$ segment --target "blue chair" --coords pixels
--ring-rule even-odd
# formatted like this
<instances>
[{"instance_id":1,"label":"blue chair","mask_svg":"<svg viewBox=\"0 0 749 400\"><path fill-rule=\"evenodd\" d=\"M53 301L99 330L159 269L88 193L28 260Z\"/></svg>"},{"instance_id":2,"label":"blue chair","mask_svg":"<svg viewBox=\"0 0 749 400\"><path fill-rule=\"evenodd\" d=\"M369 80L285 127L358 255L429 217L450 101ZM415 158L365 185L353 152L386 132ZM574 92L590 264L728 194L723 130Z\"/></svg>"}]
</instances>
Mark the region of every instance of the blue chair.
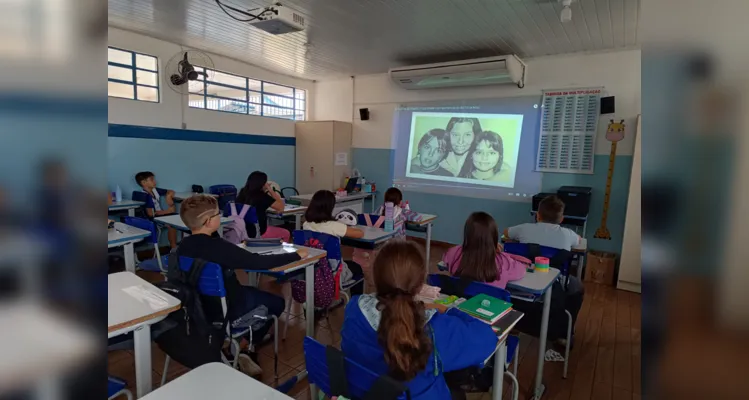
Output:
<instances>
[{"instance_id":1,"label":"blue chair","mask_svg":"<svg viewBox=\"0 0 749 400\"><path fill-rule=\"evenodd\" d=\"M234 185L226 184L221 184L215 185L209 187L208 194L218 195L218 201L219 209L223 210L227 203L235 201L238 193L237 189Z\"/></svg>"},{"instance_id":2,"label":"blue chair","mask_svg":"<svg viewBox=\"0 0 749 400\"><path fill-rule=\"evenodd\" d=\"M331 382L330 375L330 367L328 363L327 351L327 347L316 341L310 337L305 337L303 345L305 356L305 363L308 374L309 383L316 385L324 393L329 397L336 395L340 395L342 393L332 393L331 384L336 384ZM345 378L349 392L350 398L357 399L362 399L374 384L380 379L379 375L350 359L344 357L345 367ZM411 399L404 385L400 385L403 389L403 394L397 397L398 400ZM340 352L338 349L333 350Z\"/></svg>"},{"instance_id":3,"label":"blue chair","mask_svg":"<svg viewBox=\"0 0 749 400\"><path fill-rule=\"evenodd\" d=\"M133 396L131 392L126 388L126 381L110 376L109 375L108 380L107 395L109 400L116 398L122 395L126 396L128 400L132 400Z\"/></svg>"},{"instance_id":4,"label":"blue chair","mask_svg":"<svg viewBox=\"0 0 749 400\"><path fill-rule=\"evenodd\" d=\"M560 270L560 276L564 276L564 280L566 283L569 277L570 263L572 259L572 253L568 251L551 247L534 244L524 243L507 242L503 244L504 251L508 253L522 256L532 260L534 252L536 256L546 257L551 260L551 266ZM561 262L553 262L556 257L561 258ZM534 247L538 250L533 250Z\"/></svg>"},{"instance_id":5,"label":"blue chair","mask_svg":"<svg viewBox=\"0 0 749 400\"><path fill-rule=\"evenodd\" d=\"M198 291L201 295L211 297L216 297L220 299L221 307L224 319L226 318L228 310L226 296L226 292L222 269L217 263L206 263L198 281ZM251 332L250 328L232 328L230 323L227 323L226 331L227 335L230 339L230 350L235 349L235 355L231 361L222 353L222 361L236 369L239 358L240 350L239 342L237 339ZM275 378L278 378L277 370L278 358L278 320L275 315L271 315L274 325L274 370ZM179 256L179 266L183 271L188 272L192 266L194 259L187 257ZM161 386L165 385L170 359L169 355L166 356L162 377Z\"/></svg>"},{"instance_id":6,"label":"blue chair","mask_svg":"<svg viewBox=\"0 0 749 400\"><path fill-rule=\"evenodd\" d=\"M304 230L296 230L292 232L292 240L294 244L302 246L309 242L312 238L320 242L327 253L326 257L332 269L337 269L343 263L341 249L340 238L323 233ZM363 276L353 276L353 282L345 286L341 282L340 292L347 301L350 300L350 296L347 292L350 288L364 280ZM284 339L285 339L288 326L288 321L291 305L293 299L290 295L286 303L286 324L284 330Z\"/></svg>"},{"instance_id":7,"label":"blue chair","mask_svg":"<svg viewBox=\"0 0 749 400\"><path fill-rule=\"evenodd\" d=\"M166 273L166 267L168 264L168 255L161 256L159 248L159 241L160 231L154 222L147 219L136 217L128 217L124 217L124 223L131 226L148 231L152 234L145 238L144 241L153 245L154 251L154 257L151 259L139 262L137 265L138 268L146 271L157 272L164 274Z\"/></svg>"},{"instance_id":8,"label":"blue chair","mask_svg":"<svg viewBox=\"0 0 749 400\"><path fill-rule=\"evenodd\" d=\"M458 295L468 298L473 297L479 294L484 294L504 301L511 302L511 296L509 292L503 289L494 286L479 282L472 281L468 283L459 278L443 274L430 274L427 278L427 285L440 287L445 294ZM511 363L513 366L513 373L505 372L513 382L513 398L517 399L519 391L519 386L516 378L517 374L519 359L516 355L519 345L519 337L514 335L509 335L506 342L507 348L507 356L505 364L506 369ZM457 290L463 293L450 293Z\"/></svg>"}]
</instances>

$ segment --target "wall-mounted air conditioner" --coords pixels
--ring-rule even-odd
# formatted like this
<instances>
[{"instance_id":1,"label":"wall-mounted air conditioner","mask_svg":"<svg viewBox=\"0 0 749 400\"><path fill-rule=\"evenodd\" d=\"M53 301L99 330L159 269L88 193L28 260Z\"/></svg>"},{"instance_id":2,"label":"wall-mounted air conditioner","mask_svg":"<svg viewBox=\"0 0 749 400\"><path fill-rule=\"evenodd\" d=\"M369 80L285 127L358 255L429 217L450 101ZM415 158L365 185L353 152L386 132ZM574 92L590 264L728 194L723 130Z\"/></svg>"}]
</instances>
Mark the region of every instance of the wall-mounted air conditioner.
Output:
<instances>
[{"instance_id":1,"label":"wall-mounted air conditioner","mask_svg":"<svg viewBox=\"0 0 749 400\"><path fill-rule=\"evenodd\" d=\"M451 62L394 68L389 70L389 75L393 82L404 89L413 90L454 87L502 84L516 84L520 88L524 87L526 71L526 65L516 55L507 55L508 56L491 57Z\"/></svg>"}]
</instances>

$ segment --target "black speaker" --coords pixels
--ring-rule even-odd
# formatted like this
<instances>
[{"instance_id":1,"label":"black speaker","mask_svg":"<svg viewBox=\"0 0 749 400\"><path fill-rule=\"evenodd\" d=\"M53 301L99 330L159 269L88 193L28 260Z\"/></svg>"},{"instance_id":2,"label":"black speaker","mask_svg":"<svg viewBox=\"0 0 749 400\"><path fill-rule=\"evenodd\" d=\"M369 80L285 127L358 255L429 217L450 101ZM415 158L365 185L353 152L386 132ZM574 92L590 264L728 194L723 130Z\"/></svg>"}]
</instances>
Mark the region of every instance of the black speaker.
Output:
<instances>
[{"instance_id":1,"label":"black speaker","mask_svg":"<svg viewBox=\"0 0 749 400\"><path fill-rule=\"evenodd\" d=\"M370 113L368 108L360 108L359 111L360 115L360 119L363 121L369 120Z\"/></svg>"},{"instance_id":2,"label":"black speaker","mask_svg":"<svg viewBox=\"0 0 749 400\"><path fill-rule=\"evenodd\" d=\"M611 114L615 113L615 97L613 96L610 96L606 97L601 97L600 102L600 114Z\"/></svg>"}]
</instances>

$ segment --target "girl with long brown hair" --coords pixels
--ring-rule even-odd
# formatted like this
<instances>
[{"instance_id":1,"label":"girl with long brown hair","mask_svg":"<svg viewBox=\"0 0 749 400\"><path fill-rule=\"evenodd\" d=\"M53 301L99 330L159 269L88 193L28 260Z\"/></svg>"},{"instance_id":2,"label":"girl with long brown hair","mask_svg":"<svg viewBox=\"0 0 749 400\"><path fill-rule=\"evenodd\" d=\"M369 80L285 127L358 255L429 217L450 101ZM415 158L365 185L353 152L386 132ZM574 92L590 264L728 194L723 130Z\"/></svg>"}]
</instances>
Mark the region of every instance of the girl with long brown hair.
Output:
<instances>
[{"instance_id":1,"label":"girl with long brown hair","mask_svg":"<svg viewBox=\"0 0 749 400\"><path fill-rule=\"evenodd\" d=\"M342 348L346 356L366 366L378 374L386 374L408 386L412 399L450 399L451 395L444 377L444 373L482 364L495 350L497 338L490 326L455 309L451 309L444 314L414 299L427 278L424 259L420 249L413 243L403 240L392 240L379 250L373 265L376 293L353 297L346 307L344 325L342 331Z\"/></svg>"},{"instance_id":2,"label":"girl with long brown hair","mask_svg":"<svg viewBox=\"0 0 749 400\"><path fill-rule=\"evenodd\" d=\"M502 251L499 246L499 232L495 220L488 214L484 212L474 212L467 218L464 228L464 236L462 246L453 247L445 253L442 261L446 264L451 275L489 284L504 289L509 281L518 280L524 277L526 270L526 265Z\"/></svg>"}]
</instances>

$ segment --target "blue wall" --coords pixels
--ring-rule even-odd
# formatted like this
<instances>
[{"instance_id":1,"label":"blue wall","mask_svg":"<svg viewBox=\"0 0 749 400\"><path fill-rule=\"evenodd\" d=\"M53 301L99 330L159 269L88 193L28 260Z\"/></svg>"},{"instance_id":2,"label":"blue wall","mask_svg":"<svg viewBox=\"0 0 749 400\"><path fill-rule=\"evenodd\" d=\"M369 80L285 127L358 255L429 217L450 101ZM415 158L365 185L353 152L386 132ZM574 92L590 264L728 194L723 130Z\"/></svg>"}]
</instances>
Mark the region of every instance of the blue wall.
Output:
<instances>
[{"instance_id":1,"label":"blue wall","mask_svg":"<svg viewBox=\"0 0 749 400\"><path fill-rule=\"evenodd\" d=\"M632 163L632 156L617 156L612 185L612 190L607 224L612 240L593 239L593 235L601 220L608 161L608 155L595 155L595 175L545 173L542 180L542 192L552 192L563 186L588 186L593 188L591 206L586 234L589 249L620 253L621 248ZM415 211L435 214L439 217L434 225L433 238L437 240L457 244L462 242L462 231L464 223L469 214L475 211L484 211L491 214L502 229L532 220L529 214L530 204L524 203L482 199L467 197L429 194L417 192L405 192L404 196ZM367 179L376 181L380 194L392 184L394 164L394 150L355 148L353 152L353 164Z\"/></svg>"},{"instance_id":2,"label":"blue wall","mask_svg":"<svg viewBox=\"0 0 749 400\"><path fill-rule=\"evenodd\" d=\"M249 173L255 170L262 170L283 187L294 185L295 153L294 138L157 128L110 124L108 143L108 181L111 188L120 185L124 197L129 198L132 191L139 189L134 180L134 174L143 170L153 171L160 187L181 191L189 191L193 183L207 187L214 184L232 184L238 187L243 186Z\"/></svg>"}]
</instances>

